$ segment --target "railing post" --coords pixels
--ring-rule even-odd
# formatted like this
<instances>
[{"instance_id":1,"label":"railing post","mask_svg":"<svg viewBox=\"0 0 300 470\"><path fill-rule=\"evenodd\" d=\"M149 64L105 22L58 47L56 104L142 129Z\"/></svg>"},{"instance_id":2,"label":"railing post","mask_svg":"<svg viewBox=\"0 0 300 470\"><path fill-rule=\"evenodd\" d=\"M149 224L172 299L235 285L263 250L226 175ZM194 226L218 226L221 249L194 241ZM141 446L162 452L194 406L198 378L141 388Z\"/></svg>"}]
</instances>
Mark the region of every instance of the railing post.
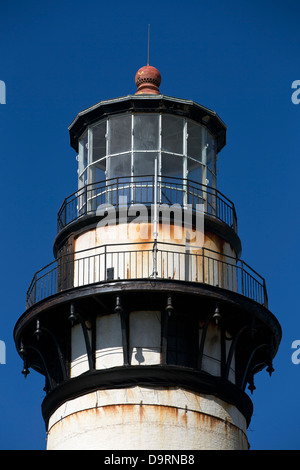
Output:
<instances>
[{"instance_id":1,"label":"railing post","mask_svg":"<svg viewBox=\"0 0 300 470\"><path fill-rule=\"evenodd\" d=\"M104 279L106 282L107 278L107 258L106 260L107 256L107 245L105 245L104 248Z\"/></svg>"},{"instance_id":2,"label":"railing post","mask_svg":"<svg viewBox=\"0 0 300 470\"><path fill-rule=\"evenodd\" d=\"M218 197L216 188L213 188L211 195L212 195L212 216L215 216L213 217L218 218L218 212L217 207L218 209L217 199Z\"/></svg>"},{"instance_id":3,"label":"railing post","mask_svg":"<svg viewBox=\"0 0 300 470\"><path fill-rule=\"evenodd\" d=\"M65 198L63 206L64 216L64 225L66 226L68 222L67 214L67 210L68 204Z\"/></svg>"},{"instance_id":4,"label":"railing post","mask_svg":"<svg viewBox=\"0 0 300 470\"><path fill-rule=\"evenodd\" d=\"M234 204L232 208L233 224L233 228L236 233L237 231L237 217L236 212Z\"/></svg>"},{"instance_id":5,"label":"railing post","mask_svg":"<svg viewBox=\"0 0 300 470\"><path fill-rule=\"evenodd\" d=\"M88 209L87 211L88 199L87 185L84 186L85 202L85 215L87 215Z\"/></svg>"},{"instance_id":6,"label":"railing post","mask_svg":"<svg viewBox=\"0 0 300 470\"><path fill-rule=\"evenodd\" d=\"M158 175L158 164L157 157L155 158L154 175L154 206L153 235L154 240L153 245L153 275L156 280L158 274L157 271L157 249L158 227L158 204L157 197Z\"/></svg>"},{"instance_id":7,"label":"railing post","mask_svg":"<svg viewBox=\"0 0 300 470\"><path fill-rule=\"evenodd\" d=\"M264 297L263 300L263 304L267 309L268 307L268 298L266 286L266 282L264 278L263 281L263 293Z\"/></svg>"},{"instance_id":8,"label":"railing post","mask_svg":"<svg viewBox=\"0 0 300 470\"><path fill-rule=\"evenodd\" d=\"M118 211L119 208L119 177L117 177L116 188L116 207Z\"/></svg>"},{"instance_id":9,"label":"railing post","mask_svg":"<svg viewBox=\"0 0 300 470\"><path fill-rule=\"evenodd\" d=\"M37 301L37 275L35 272L34 279L33 295L34 302L33 303L34 305Z\"/></svg>"},{"instance_id":10,"label":"railing post","mask_svg":"<svg viewBox=\"0 0 300 470\"><path fill-rule=\"evenodd\" d=\"M244 271L243 262L241 259L241 279L242 293L244 296Z\"/></svg>"}]
</instances>

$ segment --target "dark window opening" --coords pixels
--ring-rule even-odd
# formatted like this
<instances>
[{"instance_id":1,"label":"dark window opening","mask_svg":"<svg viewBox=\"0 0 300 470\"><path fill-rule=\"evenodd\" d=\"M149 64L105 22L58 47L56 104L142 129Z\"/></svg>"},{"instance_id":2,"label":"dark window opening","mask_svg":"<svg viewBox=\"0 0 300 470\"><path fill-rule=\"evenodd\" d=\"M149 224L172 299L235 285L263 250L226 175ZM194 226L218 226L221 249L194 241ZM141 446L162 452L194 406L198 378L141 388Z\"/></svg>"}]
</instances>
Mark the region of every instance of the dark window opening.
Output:
<instances>
[{"instance_id":1,"label":"dark window opening","mask_svg":"<svg viewBox=\"0 0 300 470\"><path fill-rule=\"evenodd\" d=\"M170 364L188 367L196 367L197 357L198 331L195 319L187 316L179 316L173 315L168 320L167 349L167 363Z\"/></svg>"}]
</instances>

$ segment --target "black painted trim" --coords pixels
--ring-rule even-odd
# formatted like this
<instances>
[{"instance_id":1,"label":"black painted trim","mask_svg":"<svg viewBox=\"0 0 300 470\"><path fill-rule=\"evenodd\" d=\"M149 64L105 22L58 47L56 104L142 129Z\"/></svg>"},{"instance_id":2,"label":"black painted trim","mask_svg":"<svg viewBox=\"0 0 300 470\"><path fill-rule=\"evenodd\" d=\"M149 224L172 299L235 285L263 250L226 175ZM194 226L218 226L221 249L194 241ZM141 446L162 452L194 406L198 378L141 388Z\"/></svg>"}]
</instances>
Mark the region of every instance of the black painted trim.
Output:
<instances>
[{"instance_id":1,"label":"black painted trim","mask_svg":"<svg viewBox=\"0 0 300 470\"><path fill-rule=\"evenodd\" d=\"M24 312L17 322L14 328L14 337L17 347L17 349L22 331L31 321L36 319L40 315L59 305L67 304L76 300L99 295L106 294L120 295L120 293L139 292L168 293L184 295L194 295L226 303L247 312L261 320L264 324L268 326L274 336L274 345L273 356L275 356L281 340L282 332L280 324L274 315L265 307L250 299L240 294L222 288L196 282L189 282L173 280L156 280L134 279L132 280L106 282L73 288L54 295L37 303Z\"/></svg>"},{"instance_id":2,"label":"black painted trim","mask_svg":"<svg viewBox=\"0 0 300 470\"><path fill-rule=\"evenodd\" d=\"M109 369L90 371L72 379L69 379L58 386L46 396L42 404L42 413L47 429L50 416L58 407L67 401L97 390L116 389L138 386L153 387L174 387L214 396L236 407L244 416L249 427L253 411L253 405L249 396L232 383L220 377L213 376L209 374L191 369L175 366L151 365L153 366L139 366L117 367Z\"/></svg>"},{"instance_id":3,"label":"black painted trim","mask_svg":"<svg viewBox=\"0 0 300 470\"><path fill-rule=\"evenodd\" d=\"M77 153L78 151L78 141L82 134L86 130L88 126L110 115L132 112L146 112L163 113L187 117L198 122L209 130L217 139L217 149L218 154L226 144L226 137L227 127L217 113L193 101L162 95L128 95L123 97L102 101L80 112L69 126L70 144Z\"/></svg>"}]
</instances>

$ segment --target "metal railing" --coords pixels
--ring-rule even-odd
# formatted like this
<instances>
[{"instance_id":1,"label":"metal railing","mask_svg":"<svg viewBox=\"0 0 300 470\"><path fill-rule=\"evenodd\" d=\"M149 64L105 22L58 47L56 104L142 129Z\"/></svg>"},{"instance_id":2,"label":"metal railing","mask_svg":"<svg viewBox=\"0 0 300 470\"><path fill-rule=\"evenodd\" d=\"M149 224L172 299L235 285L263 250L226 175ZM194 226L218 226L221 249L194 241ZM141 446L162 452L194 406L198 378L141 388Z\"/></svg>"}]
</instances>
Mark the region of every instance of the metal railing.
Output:
<instances>
[{"instance_id":1,"label":"metal railing","mask_svg":"<svg viewBox=\"0 0 300 470\"><path fill-rule=\"evenodd\" d=\"M148 248L145 243L139 243L117 244L110 244L87 249L62 256L37 272L34 276L27 292L27 308L48 297L68 289L114 280L143 279L171 279L188 282L197 282L218 287L239 293L267 307L268 301L265 280L247 264L243 261L205 248L198 249L170 243L157 243L156 266L158 272L154 273L153 254L154 247L152 242L148 242Z\"/></svg>"},{"instance_id":2,"label":"metal railing","mask_svg":"<svg viewBox=\"0 0 300 470\"><path fill-rule=\"evenodd\" d=\"M85 215L96 214L97 207L107 204L113 205L117 208L121 197L127 197L128 204L137 204L150 205L154 203L154 190L155 186L154 175L147 176L130 177L120 177L86 185L69 196L64 200L59 210L57 220L57 228L58 232L72 222ZM225 223L237 232L237 219L234 204L218 190L187 179L159 176L157 181L158 195L158 203L171 205L176 204L183 206L190 204L195 211L197 204L203 205L204 213L213 217Z\"/></svg>"}]
</instances>

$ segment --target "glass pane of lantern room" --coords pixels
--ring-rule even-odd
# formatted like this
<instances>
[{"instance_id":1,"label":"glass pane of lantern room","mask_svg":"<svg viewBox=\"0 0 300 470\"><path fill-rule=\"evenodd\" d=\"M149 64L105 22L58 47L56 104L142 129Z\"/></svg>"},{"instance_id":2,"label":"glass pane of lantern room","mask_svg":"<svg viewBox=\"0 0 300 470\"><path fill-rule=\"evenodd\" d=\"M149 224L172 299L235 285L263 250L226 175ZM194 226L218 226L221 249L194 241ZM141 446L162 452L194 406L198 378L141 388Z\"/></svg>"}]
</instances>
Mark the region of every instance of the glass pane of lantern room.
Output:
<instances>
[{"instance_id":1,"label":"glass pane of lantern room","mask_svg":"<svg viewBox=\"0 0 300 470\"><path fill-rule=\"evenodd\" d=\"M188 158L187 161L187 168L188 172L187 177L190 181L201 184L202 182L202 164L195 160Z\"/></svg>"},{"instance_id":2,"label":"glass pane of lantern room","mask_svg":"<svg viewBox=\"0 0 300 470\"><path fill-rule=\"evenodd\" d=\"M161 202L169 204L183 204L183 192L184 190L182 178L183 178L183 157L181 156L171 155L166 153L162 153L161 174Z\"/></svg>"},{"instance_id":3,"label":"glass pane of lantern room","mask_svg":"<svg viewBox=\"0 0 300 470\"><path fill-rule=\"evenodd\" d=\"M108 175L109 181L107 181L107 190L110 195L110 199L108 202L111 204L117 204L119 201L115 198L122 196L127 197L128 202L132 199L130 198L131 164L131 153L127 153L122 155L118 156L109 157L108 162Z\"/></svg>"},{"instance_id":4,"label":"glass pane of lantern room","mask_svg":"<svg viewBox=\"0 0 300 470\"><path fill-rule=\"evenodd\" d=\"M104 157L103 159L99 161L95 164L93 165L94 171L94 175L93 173L94 178L93 182L105 182L106 163L106 159Z\"/></svg>"},{"instance_id":5,"label":"glass pane of lantern room","mask_svg":"<svg viewBox=\"0 0 300 470\"><path fill-rule=\"evenodd\" d=\"M194 205L202 203L202 184L201 186L202 180L202 164L195 160L188 158L187 161L187 168L188 172L187 177L189 181L188 188L188 203Z\"/></svg>"},{"instance_id":6,"label":"glass pane of lantern room","mask_svg":"<svg viewBox=\"0 0 300 470\"><path fill-rule=\"evenodd\" d=\"M159 142L159 114L136 114L134 117L134 150L158 150Z\"/></svg>"},{"instance_id":7,"label":"glass pane of lantern room","mask_svg":"<svg viewBox=\"0 0 300 470\"><path fill-rule=\"evenodd\" d=\"M161 174L164 177L171 177L183 179L183 158L182 156L178 156L172 155L166 153L162 153Z\"/></svg>"},{"instance_id":8,"label":"glass pane of lantern room","mask_svg":"<svg viewBox=\"0 0 300 470\"><path fill-rule=\"evenodd\" d=\"M152 202L154 197L154 184L155 162L155 156L158 160L158 157L156 152L134 152L133 168L134 172L133 189L133 199L135 202L144 203Z\"/></svg>"},{"instance_id":9,"label":"glass pane of lantern room","mask_svg":"<svg viewBox=\"0 0 300 470\"><path fill-rule=\"evenodd\" d=\"M206 196L207 200L206 202L207 206L206 211L209 213L216 214L217 206L217 200L215 191L213 189L209 189L207 192ZM207 185L211 188L216 188L216 178L214 174L209 170L207 168L206 175L206 181Z\"/></svg>"},{"instance_id":10,"label":"glass pane of lantern room","mask_svg":"<svg viewBox=\"0 0 300 470\"><path fill-rule=\"evenodd\" d=\"M209 170L215 175L216 175L216 141L207 131L207 140L206 159L207 165Z\"/></svg>"},{"instance_id":11,"label":"glass pane of lantern room","mask_svg":"<svg viewBox=\"0 0 300 470\"><path fill-rule=\"evenodd\" d=\"M126 115L114 117L109 119L108 124L108 152L110 155L125 152L131 150L131 115L128 114Z\"/></svg>"},{"instance_id":12,"label":"glass pane of lantern room","mask_svg":"<svg viewBox=\"0 0 300 470\"><path fill-rule=\"evenodd\" d=\"M92 162L94 162L102 158L106 155L106 121L102 121L102 122L92 128L92 135L93 133L92 142L93 142L92 147Z\"/></svg>"},{"instance_id":13,"label":"glass pane of lantern room","mask_svg":"<svg viewBox=\"0 0 300 470\"><path fill-rule=\"evenodd\" d=\"M188 136L187 141L187 155L197 160L201 161L202 155L202 126L194 122L195 121L188 120L187 123L187 132Z\"/></svg>"},{"instance_id":14,"label":"glass pane of lantern room","mask_svg":"<svg viewBox=\"0 0 300 470\"><path fill-rule=\"evenodd\" d=\"M131 154L129 153L125 153L127 154L117 156L109 157L109 176L108 174L109 179L114 178L123 177L127 176L130 181L131 169Z\"/></svg>"},{"instance_id":15,"label":"glass pane of lantern room","mask_svg":"<svg viewBox=\"0 0 300 470\"><path fill-rule=\"evenodd\" d=\"M162 150L174 153L183 154L183 129L184 119L180 117L166 115L162 115Z\"/></svg>"},{"instance_id":16,"label":"glass pane of lantern room","mask_svg":"<svg viewBox=\"0 0 300 470\"><path fill-rule=\"evenodd\" d=\"M87 166L88 162L88 135L86 132L86 134L79 142L79 156L78 167L79 183L79 187L82 187L84 182L85 178L81 177L83 172Z\"/></svg>"},{"instance_id":17,"label":"glass pane of lantern room","mask_svg":"<svg viewBox=\"0 0 300 470\"><path fill-rule=\"evenodd\" d=\"M83 187L87 185L87 170L85 171L79 175L78 186L79 187L78 194L78 215L81 215L87 211L87 193L86 188Z\"/></svg>"},{"instance_id":18,"label":"glass pane of lantern room","mask_svg":"<svg viewBox=\"0 0 300 470\"><path fill-rule=\"evenodd\" d=\"M155 156L157 156L158 155L154 152L135 152L134 155L133 165L134 171L134 176L148 175L150 176L154 175Z\"/></svg>"},{"instance_id":19,"label":"glass pane of lantern room","mask_svg":"<svg viewBox=\"0 0 300 470\"><path fill-rule=\"evenodd\" d=\"M87 172L88 174L87 170L83 172L79 177L79 188L81 188L86 185L88 184L87 177Z\"/></svg>"},{"instance_id":20,"label":"glass pane of lantern room","mask_svg":"<svg viewBox=\"0 0 300 470\"><path fill-rule=\"evenodd\" d=\"M207 185L213 188L217 187L216 186L216 178L214 174L209 170L207 170L206 175L206 179Z\"/></svg>"},{"instance_id":21,"label":"glass pane of lantern room","mask_svg":"<svg viewBox=\"0 0 300 470\"><path fill-rule=\"evenodd\" d=\"M88 198L90 202L90 210L95 210L101 204L103 204L107 201L105 200L106 188L105 174L106 168L106 159L105 157L90 166L90 170L89 175L91 179L90 182L94 185L89 185L88 192Z\"/></svg>"}]
</instances>

